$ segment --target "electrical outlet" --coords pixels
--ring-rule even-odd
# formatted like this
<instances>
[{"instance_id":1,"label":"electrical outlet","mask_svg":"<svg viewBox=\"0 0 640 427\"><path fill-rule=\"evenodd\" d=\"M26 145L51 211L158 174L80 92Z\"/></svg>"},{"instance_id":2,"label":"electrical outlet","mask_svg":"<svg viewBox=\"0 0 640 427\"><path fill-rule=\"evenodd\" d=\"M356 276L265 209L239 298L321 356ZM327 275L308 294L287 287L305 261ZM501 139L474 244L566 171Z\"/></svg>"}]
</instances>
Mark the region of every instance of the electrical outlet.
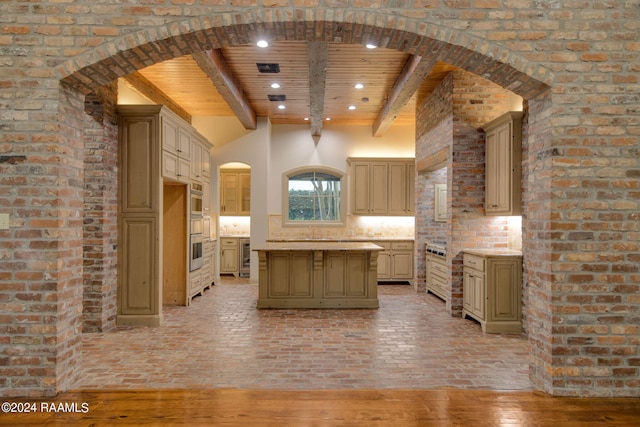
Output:
<instances>
[{"instance_id":1,"label":"electrical outlet","mask_svg":"<svg viewBox=\"0 0 640 427\"><path fill-rule=\"evenodd\" d=\"M0 230L8 230L9 228L9 218L10 218L9 214L4 213L0 213Z\"/></svg>"}]
</instances>

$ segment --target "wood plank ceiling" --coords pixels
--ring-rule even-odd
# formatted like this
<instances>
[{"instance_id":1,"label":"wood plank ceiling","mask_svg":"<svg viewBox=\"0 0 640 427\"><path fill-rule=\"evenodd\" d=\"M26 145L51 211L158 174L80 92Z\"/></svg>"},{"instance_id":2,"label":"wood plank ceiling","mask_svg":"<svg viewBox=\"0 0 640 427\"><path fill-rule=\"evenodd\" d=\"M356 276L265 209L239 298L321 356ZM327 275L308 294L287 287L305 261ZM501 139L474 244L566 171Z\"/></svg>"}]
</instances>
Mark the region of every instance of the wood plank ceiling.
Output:
<instances>
[{"instance_id":1,"label":"wood plank ceiling","mask_svg":"<svg viewBox=\"0 0 640 427\"><path fill-rule=\"evenodd\" d=\"M323 123L330 119L331 123L371 125L375 134L381 134L391 125L414 124L416 103L424 99L454 67L394 50L336 43L296 41L273 42L266 49L251 45L235 46L181 57L150 66L135 73L138 79L126 79L134 86L140 86L143 81L146 89L155 88L159 97L166 97L190 116L237 116L246 128L255 127L255 116L268 116L273 124L293 124L310 123L312 134L319 137ZM278 64L278 73L260 73L257 64ZM269 95L282 95L287 99L283 101L269 100ZM358 82L364 86L361 90L354 87ZM280 88L272 88L271 83L278 83Z\"/></svg>"}]
</instances>

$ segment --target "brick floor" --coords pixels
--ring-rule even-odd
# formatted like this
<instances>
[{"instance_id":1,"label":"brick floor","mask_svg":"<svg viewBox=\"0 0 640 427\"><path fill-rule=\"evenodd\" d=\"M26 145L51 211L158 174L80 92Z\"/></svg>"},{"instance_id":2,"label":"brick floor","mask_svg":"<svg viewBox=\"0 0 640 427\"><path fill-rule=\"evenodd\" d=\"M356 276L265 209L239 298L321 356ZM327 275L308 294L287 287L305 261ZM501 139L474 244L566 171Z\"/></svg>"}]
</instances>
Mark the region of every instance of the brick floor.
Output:
<instances>
[{"instance_id":1,"label":"brick floor","mask_svg":"<svg viewBox=\"0 0 640 427\"><path fill-rule=\"evenodd\" d=\"M528 346L526 338L520 335L484 335L476 322L447 316L442 301L431 295L418 293L409 285L379 285L380 309L256 310L257 284L219 283L195 299L190 307L164 307L165 321L161 327L120 327L108 333L84 334L83 339L83 368L79 388L92 389L157 388L331 389L338 388L408 389L449 387L469 389L531 390L528 375Z\"/></svg>"}]
</instances>

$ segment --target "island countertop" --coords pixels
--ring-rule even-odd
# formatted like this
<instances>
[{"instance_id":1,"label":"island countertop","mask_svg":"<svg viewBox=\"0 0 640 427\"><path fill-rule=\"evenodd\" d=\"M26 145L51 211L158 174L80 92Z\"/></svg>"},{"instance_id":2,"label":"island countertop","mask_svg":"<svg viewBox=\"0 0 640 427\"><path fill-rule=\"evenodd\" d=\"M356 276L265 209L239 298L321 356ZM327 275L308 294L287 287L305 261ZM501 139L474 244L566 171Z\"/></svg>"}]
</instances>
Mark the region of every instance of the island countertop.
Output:
<instances>
[{"instance_id":1,"label":"island countertop","mask_svg":"<svg viewBox=\"0 0 640 427\"><path fill-rule=\"evenodd\" d=\"M252 251L307 251L311 250L316 251L381 251L385 248L373 243L367 242L341 241L326 241L311 240L307 241L288 241L268 242L251 247Z\"/></svg>"}]
</instances>

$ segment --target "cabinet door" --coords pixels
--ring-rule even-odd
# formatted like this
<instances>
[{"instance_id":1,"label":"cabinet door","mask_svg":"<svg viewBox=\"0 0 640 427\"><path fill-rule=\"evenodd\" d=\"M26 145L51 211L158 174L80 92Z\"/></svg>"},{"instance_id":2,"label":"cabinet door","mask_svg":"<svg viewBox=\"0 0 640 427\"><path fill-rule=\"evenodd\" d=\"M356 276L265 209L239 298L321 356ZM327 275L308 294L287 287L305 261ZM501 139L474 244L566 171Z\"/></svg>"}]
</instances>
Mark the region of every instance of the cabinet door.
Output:
<instances>
[{"instance_id":1,"label":"cabinet door","mask_svg":"<svg viewBox=\"0 0 640 427\"><path fill-rule=\"evenodd\" d=\"M360 214L364 215L369 213L369 191L370 193L369 167L369 163L354 163L352 167L353 182L352 183L352 210L354 214Z\"/></svg>"},{"instance_id":2,"label":"cabinet door","mask_svg":"<svg viewBox=\"0 0 640 427\"><path fill-rule=\"evenodd\" d=\"M477 274L473 276L472 284L473 290L472 312L478 316L482 320L486 319L486 312L485 308L486 306L485 302L486 298L485 293L484 279L484 275Z\"/></svg>"},{"instance_id":3,"label":"cabinet door","mask_svg":"<svg viewBox=\"0 0 640 427\"><path fill-rule=\"evenodd\" d=\"M194 181L201 182L202 180L202 156L201 145L199 141L194 138L191 143L191 163L191 177Z\"/></svg>"},{"instance_id":4,"label":"cabinet door","mask_svg":"<svg viewBox=\"0 0 640 427\"><path fill-rule=\"evenodd\" d=\"M408 194L407 189L408 185L407 180L407 165L403 163L389 163L388 178L389 187L388 198L389 202L388 209L388 213L394 215L405 215L407 212L407 200Z\"/></svg>"},{"instance_id":5,"label":"cabinet door","mask_svg":"<svg viewBox=\"0 0 640 427\"><path fill-rule=\"evenodd\" d=\"M209 214L210 212L211 196L210 192L211 190L210 185L209 178L205 178L202 183L202 195L203 213L205 214Z\"/></svg>"},{"instance_id":6,"label":"cabinet door","mask_svg":"<svg viewBox=\"0 0 640 427\"><path fill-rule=\"evenodd\" d=\"M492 321L519 321L520 317L521 305L520 301L521 277L520 262L511 260L507 261L498 261L494 260L489 265L487 275L492 279L487 283L489 295L489 309L488 318Z\"/></svg>"},{"instance_id":7,"label":"cabinet door","mask_svg":"<svg viewBox=\"0 0 640 427\"><path fill-rule=\"evenodd\" d=\"M158 177L159 173L157 163L157 122L155 116L145 116L143 117L126 117L121 120L120 127L120 184L121 188L120 209L122 213L155 213L159 208Z\"/></svg>"},{"instance_id":8,"label":"cabinet door","mask_svg":"<svg viewBox=\"0 0 640 427\"><path fill-rule=\"evenodd\" d=\"M220 271L224 273L238 273L238 245L234 246L221 246L221 260Z\"/></svg>"},{"instance_id":9,"label":"cabinet door","mask_svg":"<svg viewBox=\"0 0 640 427\"><path fill-rule=\"evenodd\" d=\"M235 215L238 211L239 204L238 197L238 189L239 185L237 173L225 173L221 173L221 215Z\"/></svg>"},{"instance_id":10,"label":"cabinet door","mask_svg":"<svg viewBox=\"0 0 640 427\"><path fill-rule=\"evenodd\" d=\"M465 268L463 271L463 309L470 313L473 313L474 289L474 275L472 271Z\"/></svg>"},{"instance_id":11,"label":"cabinet door","mask_svg":"<svg viewBox=\"0 0 640 427\"><path fill-rule=\"evenodd\" d=\"M486 211L489 213L508 213L510 209L511 180L511 173L512 169L511 160L511 123L507 123L486 134Z\"/></svg>"},{"instance_id":12,"label":"cabinet door","mask_svg":"<svg viewBox=\"0 0 640 427\"><path fill-rule=\"evenodd\" d=\"M201 146L201 156L202 174L203 178L209 178L210 176L211 163L210 154L210 149L208 144L204 143Z\"/></svg>"},{"instance_id":13,"label":"cabinet door","mask_svg":"<svg viewBox=\"0 0 640 427\"><path fill-rule=\"evenodd\" d=\"M434 222L446 222L447 218L447 188L446 184L435 184L434 188L435 194L435 205Z\"/></svg>"},{"instance_id":14,"label":"cabinet door","mask_svg":"<svg viewBox=\"0 0 640 427\"><path fill-rule=\"evenodd\" d=\"M413 252L404 251L402 252L394 252L392 255L392 275L394 279L409 279L413 278Z\"/></svg>"},{"instance_id":15,"label":"cabinet door","mask_svg":"<svg viewBox=\"0 0 640 427\"><path fill-rule=\"evenodd\" d=\"M118 290L119 298L118 313L124 315L144 315L155 314L159 313L158 284L158 250L156 237L158 233L157 222L156 218L122 218L120 228L119 265L119 283Z\"/></svg>"},{"instance_id":16,"label":"cabinet door","mask_svg":"<svg viewBox=\"0 0 640 427\"><path fill-rule=\"evenodd\" d=\"M177 150L180 157L190 160L191 156L191 134L187 129L180 127L178 130L178 145Z\"/></svg>"},{"instance_id":17,"label":"cabinet door","mask_svg":"<svg viewBox=\"0 0 640 427\"><path fill-rule=\"evenodd\" d=\"M406 213L411 215L415 214L415 163L407 164L407 171L406 175L407 179L407 198L406 205L407 211Z\"/></svg>"},{"instance_id":18,"label":"cabinet door","mask_svg":"<svg viewBox=\"0 0 640 427\"><path fill-rule=\"evenodd\" d=\"M164 116L163 115L161 119L162 123L162 149L177 155L179 147L178 139L178 124L172 120Z\"/></svg>"},{"instance_id":19,"label":"cabinet door","mask_svg":"<svg viewBox=\"0 0 640 427\"><path fill-rule=\"evenodd\" d=\"M388 214L388 167L387 163L380 163L372 162L370 166L370 208L369 213L376 215Z\"/></svg>"},{"instance_id":20,"label":"cabinet door","mask_svg":"<svg viewBox=\"0 0 640 427\"><path fill-rule=\"evenodd\" d=\"M251 186L251 176L250 172L241 172L238 179L239 183L239 196L240 204L238 212L239 215L250 215Z\"/></svg>"},{"instance_id":21,"label":"cabinet door","mask_svg":"<svg viewBox=\"0 0 640 427\"><path fill-rule=\"evenodd\" d=\"M391 279L391 256L390 252L386 251L380 251L378 257L378 264L377 273L378 279Z\"/></svg>"}]
</instances>

